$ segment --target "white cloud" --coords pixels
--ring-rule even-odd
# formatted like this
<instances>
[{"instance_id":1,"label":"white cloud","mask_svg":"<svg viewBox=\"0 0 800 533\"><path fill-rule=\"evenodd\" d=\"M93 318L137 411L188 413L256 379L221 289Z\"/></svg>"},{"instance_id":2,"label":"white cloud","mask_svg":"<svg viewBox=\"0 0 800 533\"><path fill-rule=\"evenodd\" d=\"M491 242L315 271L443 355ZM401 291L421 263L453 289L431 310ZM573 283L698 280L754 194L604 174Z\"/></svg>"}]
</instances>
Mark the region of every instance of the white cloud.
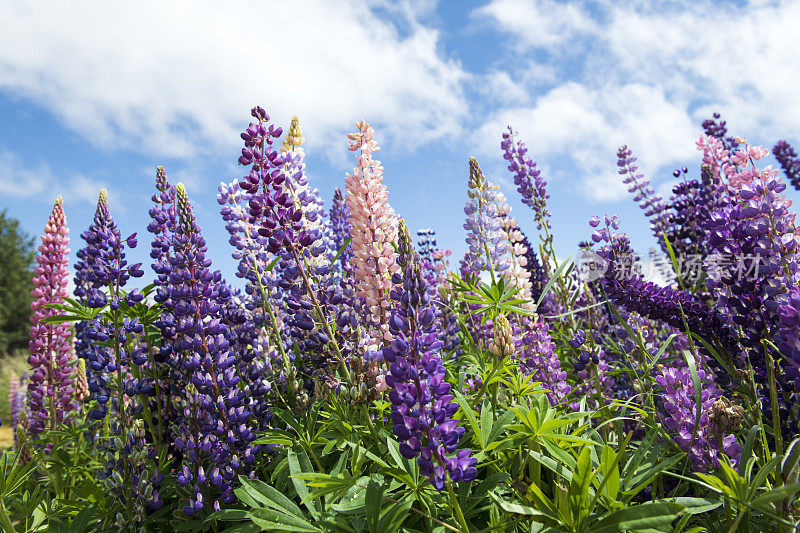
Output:
<instances>
[{"instance_id":1,"label":"white cloud","mask_svg":"<svg viewBox=\"0 0 800 533\"><path fill-rule=\"evenodd\" d=\"M13 198L28 199L37 198L43 201L52 202L58 195L62 195L71 202L92 203L96 202L98 192L103 186L98 182L80 174L57 177L48 164L42 161L34 162L25 161L18 155L7 150L0 150L0 194Z\"/></svg>"},{"instance_id":2,"label":"white cloud","mask_svg":"<svg viewBox=\"0 0 800 533\"><path fill-rule=\"evenodd\" d=\"M554 0L494 0L473 13L473 17L481 20L492 19L504 30L514 33L522 44L538 47L548 47L568 42L573 39L576 35L592 31L594 25L579 4L561 2Z\"/></svg>"},{"instance_id":3,"label":"white cloud","mask_svg":"<svg viewBox=\"0 0 800 533\"><path fill-rule=\"evenodd\" d=\"M666 179L673 165L698 159L692 142L700 135L700 122L718 110L728 122L729 133L751 137L751 141L769 144L795 132L800 119L800 100L796 95L800 80L800 64L794 59L800 44L800 1L754 2L741 7L700 2L671 2L668 8L635 1L604 3L564 3L528 0L494 0L475 13L492 18L517 46L518 57L511 65L537 60L562 72L558 84L533 98L530 105L512 104L497 110L483 125L476 143L495 148L504 123L512 123L529 145L532 153L546 161L565 157L577 163L586 196L601 201L621 199L627 192L615 173L614 149L623 143L631 146L648 178L657 173ZM522 69L508 72L512 78L528 74ZM564 55L581 59L573 63L563 60Z\"/></svg>"},{"instance_id":4,"label":"white cloud","mask_svg":"<svg viewBox=\"0 0 800 533\"><path fill-rule=\"evenodd\" d=\"M639 158L640 167L647 174L672 161L695 157L694 132L691 120L683 106L668 102L660 88L640 84L608 85L591 88L575 82L570 82L553 89L538 99L533 106L502 109L483 124L475 141L485 153L496 153L500 136L509 123L529 147L531 157L563 172L564 166L555 164L565 158L575 164L569 176L556 174L546 179L570 179L582 184L584 192L594 201L613 201L625 197L627 191L616 172L616 149L626 143ZM579 176L572 174L577 169Z\"/></svg>"},{"instance_id":5,"label":"white cloud","mask_svg":"<svg viewBox=\"0 0 800 533\"><path fill-rule=\"evenodd\" d=\"M509 73L503 70L493 70L484 76L477 78L479 92L489 99L495 104L507 105L524 104L530 100L530 94L521 81L512 79Z\"/></svg>"},{"instance_id":6,"label":"white cloud","mask_svg":"<svg viewBox=\"0 0 800 533\"><path fill-rule=\"evenodd\" d=\"M341 148L354 120L364 117L400 145L412 146L459 131L465 107L460 86L464 75L459 65L438 55L438 33L411 18L426 11L404 6L382 9L398 19L396 24L377 15L365 1L332 2L305 0L288 3L230 1L222 8L217 2L159 2L154 0L140 2L5 2L0 5L0 87L43 107L60 117L67 125L98 144L110 147L131 147L189 159L220 146L233 148L238 142L238 132L248 122L250 106L261 104L282 125L298 113L310 145Z\"/></svg>"}]
</instances>

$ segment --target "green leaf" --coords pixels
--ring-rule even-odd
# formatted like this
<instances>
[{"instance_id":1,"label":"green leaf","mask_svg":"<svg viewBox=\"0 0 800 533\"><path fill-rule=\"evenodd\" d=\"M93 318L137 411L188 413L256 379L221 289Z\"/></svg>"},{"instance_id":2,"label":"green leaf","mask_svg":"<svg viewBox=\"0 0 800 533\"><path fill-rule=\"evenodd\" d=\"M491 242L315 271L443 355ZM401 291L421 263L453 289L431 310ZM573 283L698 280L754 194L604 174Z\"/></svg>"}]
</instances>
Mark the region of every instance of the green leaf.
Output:
<instances>
[{"instance_id":1,"label":"green leaf","mask_svg":"<svg viewBox=\"0 0 800 533\"><path fill-rule=\"evenodd\" d=\"M334 257L329 263L334 264L345 250L352 240L352 237L349 237L340 248Z\"/></svg>"},{"instance_id":2,"label":"green leaf","mask_svg":"<svg viewBox=\"0 0 800 533\"><path fill-rule=\"evenodd\" d=\"M485 401L481 408L480 419L480 436L481 447L485 448L489 442L489 436L492 428L493 416L493 412L488 401Z\"/></svg>"},{"instance_id":3,"label":"green leaf","mask_svg":"<svg viewBox=\"0 0 800 533\"><path fill-rule=\"evenodd\" d=\"M686 508L686 513L692 515L697 515L705 513L715 509L722 505L722 500L705 498L691 497L678 497L674 498L668 498L656 500L655 503L673 503L687 507Z\"/></svg>"},{"instance_id":4,"label":"green leaf","mask_svg":"<svg viewBox=\"0 0 800 533\"><path fill-rule=\"evenodd\" d=\"M366 518L370 531L374 533L380 533L379 526L382 503L382 497L383 491L379 484L374 481L370 480L366 491L365 502Z\"/></svg>"},{"instance_id":5,"label":"green leaf","mask_svg":"<svg viewBox=\"0 0 800 533\"><path fill-rule=\"evenodd\" d=\"M620 486L620 476L615 451L609 446L605 446L601 453L601 470L605 484L605 495L612 501L616 500Z\"/></svg>"},{"instance_id":6,"label":"green leaf","mask_svg":"<svg viewBox=\"0 0 800 533\"><path fill-rule=\"evenodd\" d=\"M677 455L666 459L665 459L644 472L635 474L625 486L631 486L633 487L625 490L625 494L629 496L633 496L637 494L646 486L651 483L654 478L659 474L669 469L683 459L683 455Z\"/></svg>"},{"instance_id":7,"label":"green leaf","mask_svg":"<svg viewBox=\"0 0 800 533\"><path fill-rule=\"evenodd\" d=\"M536 307L538 308L556 281L561 275L564 270L572 263L571 256L568 256L566 260L562 263L548 281L543 290L536 303Z\"/></svg>"},{"instance_id":8,"label":"green leaf","mask_svg":"<svg viewBox=\"0 0 800 533\"><path fill-rule=\"evenodd\" d=\"M557 517L544 513L534 508L508 502L494 492L490 492L488 496L496 503L498 507L506 513L530 517L531 520L553 527L559 525L559 521Z\"/></svg>"},{"instance_id":9,"label":"green leaf","mask_svg":"<svg viewBox=\"0 0 800 533\"><path fill-rule=\"evenodd\" d=\"M571 512L576 524L581 525L592 511L589 507L589 490L593 476L593 472L591 466L590 451L590 447L584 447L579 454L568 491Z\"/></svg>"},{"instance_id":10,"label":"green leaf","mask_svg":"<svg viewBox=\"0 0 800 533\"><path fill-rule=\"evenodd\" d=\"M252 496L262 503L274 509L298 516L302 516L303 514L300 508L294 502L271 486L257 479L251 479L240 476L240 480L244 489Z\"/></svg>"},{"instance_id":11,"label":"green leaf","mask_svg":"<svg viewBox=\"0 0 800 533\"><path fill-rule=\"evenodd\" d=\"M785 499L797 493L800 488L800 484L793 484L789 485L785 485L775 488L751 501L751 505L757 508L761 507L765 504Z\"/></svg>"},{"instance_id":12,"label":"green leaf","mask_svg":"<svg viewBox=\"0 0 800 533\"><path fill-rule=\"evenodd\" d=\"M399 531L401 526L407 517L412 504L409 500L406 502L394 503L381 514L381 518L378 524L377 530L379 533L393 531Z\"/></svg>"},{"instance_id":13,"label":"green leaf","mask_svg":"<svg viewBox=\"0 0 800 533\"><path fill-rule=\"evenodd\" d=\"M321 512L320 502L312 498L305 481L296 476L305 473L313 473L314 471L308 456L303 448L298 445L296 445L291 448L287 449L287 458L292 482L298 495L313 517L317 519Z\"/></svg>"},{"instance_id":14,"label":"green leaf","mask_svg":"<svg viewBox=\"0 0 800 533\"><path fill-rule=\"evenodd\" d=\"M781 465L781 473L785 479L792 479L796 482L798 477L797 470L798 461L800 461L800 438L795 438L787 447Z\"/></svg>"},{"instance_id":15,"label":"green leaf","mask_svg":"<svg viewBox=\"0 0 800 533\"><path fill-rule=\"evenodd\" d=\"M594 533L616 533L620 531L641 531L649 529L663 530L664 526L668 526L676 519L684 513L686 508L681 505L674 503L651 502L617 511L603 518L593 525L590 530Z\"/></svg>"}]
</instances>

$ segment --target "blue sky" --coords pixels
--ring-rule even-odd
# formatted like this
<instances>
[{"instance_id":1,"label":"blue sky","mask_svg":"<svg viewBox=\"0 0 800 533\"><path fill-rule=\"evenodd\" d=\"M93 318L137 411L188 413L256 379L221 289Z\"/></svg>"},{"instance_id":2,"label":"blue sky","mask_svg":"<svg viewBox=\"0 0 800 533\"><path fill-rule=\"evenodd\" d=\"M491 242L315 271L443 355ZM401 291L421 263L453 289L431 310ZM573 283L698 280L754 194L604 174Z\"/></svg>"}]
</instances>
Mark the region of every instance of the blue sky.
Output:
<instances>
[{"instance_id":1,"label":"blue sky","mask_svg":"<svg viewBox=\"0 0 800 533\"><path fill-rule=\"evenodd\" d=\"M391 203L412 229L435 228L439 243L461 257L465 248L462 229L468 156L475 154L488 177L501 185L523 229L533 238L532 215L518 200L498 144L507 123L517 130L548 180L557 250L566 257L589 235L587 221L592 214L618 213L636 248L645 254L653 242L647 224L616 175L616 147L630 144L654 185L668 196L674 168L686 164L696 176L700 157L694 146L702 120L717 110L727 119L730 132L769 147L784 138L797 147L800 136L800 65L795 57L800 45L800 2L686 2L510 0L393 2L384 0L308 0L290 2L199 2L2 2L0 11L0 204L32 234L40 233L55 196L63 195L75 251L81 246L79 235L89 224L100 187L109 191L112 212L125 233L139 232L143 243L132 257L147 264L146 224L156 165L164 165L172 182L185 182L217 267L232 278L233 262L215 199L217 183L240 177L238 132L248 125L250 107L261 104L280 125L299 114L305 137L309 178L328 202L355 162L345 147L347 134L362 117L375 127Z\"/></svg>"}]
</instances>

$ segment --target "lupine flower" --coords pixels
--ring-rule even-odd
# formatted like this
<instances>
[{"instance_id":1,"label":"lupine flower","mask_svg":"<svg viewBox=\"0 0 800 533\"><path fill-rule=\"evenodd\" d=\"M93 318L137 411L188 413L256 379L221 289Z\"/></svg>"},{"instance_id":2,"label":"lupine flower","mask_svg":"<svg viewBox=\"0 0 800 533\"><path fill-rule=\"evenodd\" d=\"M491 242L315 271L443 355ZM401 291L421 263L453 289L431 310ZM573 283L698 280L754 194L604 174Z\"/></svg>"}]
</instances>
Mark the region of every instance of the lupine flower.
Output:
<instances>
[{"instance_id":1,"label":"lupine flower","mask_svg":"<svg viewBox=\"0 0 800 533\"><path fill-rule=\"evenodd\" d=\"M718 193L719 185L708 166L703 166L700 180L686 180L675 186L669 204L670 211L669 222L666 235L678 260L692 260L699 267L708 254L708 245L707 240L711 214L727 202L727 196ZM673 174L676 178L685 177L688 171L686 166L679 170L675 170ZM667 279L674 277L670 275Z\"/></svg>"},{"instance_id":2,"label":"lupine flower","mask_svg":"<svg viewBox=\"0 0 800 533\"><path fill-rule=\"evenodd\" d=\"M666 247L663 241L662 232L668 231L670 227L666 205L661 197L653 188L650 183L639 170L636 157L632 155L632 151L626 146L621 146L617 152L619 173L623 177L623 181L628 187L628 191L633 194L633 198L651 221L651 229L666 253Z\"/></svg>"},{"instance_id":3,"label":"lupine flower","mask_svg":"<svg viewBox=\"0 0 800 533\"><path fill-rule=\"evenodd\" d=\"M73 385L76 399L80 402L86 401L89 397L89 393L88 384L86 376L86 368L84 359L78 359L78 362L75 376L73 381Z\"/></svg>"},{"instance_id":4,"label":"lupine flower","mask_svg":"<svg viewBox=\"0 0 800 533\"><path fill-rule=\"evenodd\" d=\"M541 171L536 168L536 164L527 154L528 149L525 143L520 140L515 143L513 129L508 125L508 131L502 134L501 148L504 152L503 156L508 163L508 170L514 174L514 181L523 203L533 209L538 230L544 227L549 228L549 221L550 213L547 207L547 200L550 196L546 191L547 182L541 177Z\"/></svg>"},{"instance_id":5,"label":"lupine flower","mask_svg":"<svg viewBox=\"0 0 800 533\"><path fill-rule=\"evenodd\" d=\"M574 397L579 399L586 398L588 405L594 408L600 408L614 397L614 383L610 373L610 367L606 357L605 350L601 347L592 347L581 350L579 357L574 361L574 366L578 379L578 383L576 387ZM578 410L580 406L580 401L572 401L569 406L574 410Z\"/></svg>"},{"instance_id":6,"label":"lupine flower","mask_svg":"<svg viewBox=\"0 0 800 533\"><path fill-rule=\"evenodd\" d=\"M427 287L419 268L419 260L414 252L404 253L402 247L412 248L406 227L401 226L401 252L397 260L404 273L392 275L397 288L392 291L392 298L400 305L392 314L389 326L394 338L388 347L383 347L383 358L390 363L390 370L385 379L390 390L389 396L392 406L393 431L400 442L400 453L408 459L416 458L422 472L438 491L444 488L447 477L454 481L472 481L477 476L476 459L470 456L471 449L456 450L464 430L452 416L459 408L450 392L451 386L445 379L445 369L437 353L443 345L436 338L434 313L429 304Z\"/></svg>"},{"instance_id":7,"label":"lupine flower","mask_svg":"<svg viewBox=\"0 0 800 533\"><path fill-rule=\"evenodd\" d=\"M238 387L239 379L230 341L230 330L223 320L223 307L232 297L219 272L210 270L211 261L206 257L207 247L182 184L177 184L176 192L178 222L170 262L170 286L157 289L170 291L168 301L175 319L176 339L174 345L187 380L183 396L183 419L179 425L175 445L183 454L183 476L178 478L179 486L191 485L188 504L184 508L184 514L191 515L211 503L203 497L210 483L220 488L222 501L227 503L235 499L232 486L236 475L248 475L260 448L251 444L256 436L250 425L252 413L246 401L246 391Z\"/></svg>"},{"instance_id":8,"label":"lupine flower","mask_svg":"<svg viewBox=\"0 0 800 533\"><path fill-rule=\"evenodd\" d=\"M388 193L382 177L383 169L379 161L373 159L372 154L380 149L374 138L374 129L367 123L362 121L357 124L358 132L348 135L349 142L348 149L352 151L360 150L357 163L353 173L346 176L347 204L350 211L350 219L353 255L354 275L356 282L356 295L366 303L370 320L374 326L372 334L374 340L387 342L392 339L388 322L390 315L391 299L387 296L392 287L391 276L399 270L396 254L392 245L397 237L397 223L395 214L388 202Z\"/></svg>"},{"instance_id":9,"label":"lupine flower","mask_svg":"<svg viewBox=\"0 0 800 533\"><path fill-rule=\"evenodd\" d=\"M9 386L9 392L10 412L12 424L11 428L14 433L15 449L17 449L17 428L20 423L20 417L25 416L26 404L25 400L27 392L28 373L24 371L20 377L11 376Z\"/></svg>"},{"instance_id":10,"label":"lupine flower","mask_svg":"<svg viewBox=\"0 0 800 533\"><path fill-rule=\"evenodd\" d=\"M523 327L518 344L518 358L521 370L530 376L532 381L539 382L548 390L547 396L551 404L555 405L562 401L569 393L572 388L566 383L567 373L561 369L561 363L555 350L555 345L548 331L549 325L538 317L532 320L523 319Z\"/></svg>"},{"instance_id":11,"label":"lupine flower","mask_svg":"<svg viewBox=\"0 0 800 533\"><path fill-rule=\"evenodd\" d=\"M494 321L494 335L492 341L487 348L489 352L499 358L513 355L515 351L515 345L511 327L505 315L500 314Z\"/></svg>"},{"instance_id":12,"label":"lupine flower","mask_svg":"<svg viewBox=\"0 0 800 533\"><path fill-rule=\"evenodd\" d=\"M433 254L437 249L437 244L434 230L429 228L425 228L417 231L418 238L418 243L417 241L420 258L423 262L433 262Z\"/></svg>"},{"instance_id":13,"label":"lupine flower","mask_svg":"<svg viewBox=\"0 0 800 533\"><path fill-rule=\"evenodd\" d=\"M87 244L76 254L79 260L76 264L75 293L79 301L89 307L98 309L107 306L113 312L118 311L121 295L129 306L142 300L143 296L136 288L123 296L123 288L131 277L141 277L144 273L139 262L129 266L126 259L125 247L134 248L138 242L135 233L123 240L109 209L106 191L101 189L92 225L80 235ZM76 353L87 362L89 389L99 406L91 411L91 416L98 420L106 417L109 411L107 403L113 397L107 383L113 374L117 380L125 381L129 363L123 350L106 348L103 344L109 339L116 339L121 346L125 343L126 334L142 332L143 326L136 321L128 321L124 324L111 325L99 317L91 321L79 322L76 328ZM149 387L148 381L117 383L129 391L129 398ZM113 398L112 404L118 410L123 409L118 398Z\"/></svg>"},{"instance_id":14,"label":"lupine flower","mask_svg":"<svg viewBox=\"0 0 800 533\"><path fill-rule=\"evenodd\" d=\"M504 243L507 239L502 229L499 213L494 202L495 198L494 188L490 182L486 180L475 158L470 158L470 174L468 184L468 195L470 199L463 210L467 216L464 227L467 231L466 241L468 248L465 258L467 268L476 273L484 271L501 274L510 267L505 256L508 246Z\"/></svg>"},{"instance_id":15,"label":"lupine flower","mask_svg":"<svg viewBox=\"0 0 800 533\"><path fill-rule=\"evenodd\" d=\"M733 434L724 434L712 424L709 415L716 400L721 396L722 392L704 369L698 368L697 373L701 383L701 410L699 425L695 426L698 406L696 405L694 385L689 367L683 366L675 366L667 368L661 366L656 376L656 382L665 389L662 399L665 413L664 425L673 434L673 438L680 448L687 453L695 468L704 469L720 467L719 453L724 453L729 456L735 466L740 457L740 447Z\"/></svg>"},{"instance_id":16,"label":"lupine flower","mask_svg":"<svg viewBox=\"0 0 800 533\"><path fill-rule=\"evenodd\" d=\"M726 136L728 131L727 128L726 121L720 119L720 114L715 112L713 114L711 119L707 119L703 121L702 125L705 135L718 139L725 150L734 150L738 147L739 143L735 137Z\"/></svg>"},{"instance_id":17,"label":"lupine flower","mask_svg":"<svg viewBox=\"0 0 800 533\"><path fill-rule=\"evenodd\" d=\"M283 170L286 176L284 182L286 189L294 199L295 207L302 212L302 230L309 237L308 242L304 244L304 254L311 267L317 268L329 264L335 252L333 239L327 234L328 230L325 223L324 203L320 196L319 191L310 187L305 168L305 153L302 147L304 140L298 119L295 115L292 120L286 139L283 144L282 153L284 164ZM325 257L326 251L331 257Z\"/></svg>"},{"instance_id":18,"label":"lupine flower","mask_svg":"<svg viewBox=\"0 0 800 533\"><path fill-rule=\"evenodd\" d=\"M48 424L51 430L64 422L69 412L74 409L70 365L71 348L69 339L70 332L67 324L45 324L42 320L58 314L57 310L44 307L50 304L60 304L67 295L69 240L62 200L59 196L48 219L36 257L37 265L34 269L32 311L29 348L31 356L27 359L31 367L30 383L27 391L29 402L30 416L28 430L33 437L41 433Z\"/></svg>"},{"instance_id":19,"label":"lupine flower","mask_svg":"<svg viewBox=\"0 0 800 533\"><path fill-rule=\"evenodd\" d=\"M719 321L714 311L690 292L669 287L662 287L652 282L646 281L634 271L635 259L629 240L625 234L616 232L619 227L619 222L616 216L612 217L604 216L605 227L600 227L600 217L593 217L589 225L596 229L591 237L594 242L607 244L596 252L608 263L604 274L599 280L607 297L616 305L649 318L662 321L678 329L684 329L683 317L687 320L690 330L708 337L718 329Z\"/></svg>"},{"instance_id":20,"label":"lupine flower","mask_svg":"<svg viewBox=\"0 0 800 533\"><path fill-rule=\"evenodd\" d=\"M498 193L497 205L501 213L501 224L508 241L510 250L509 256L510 262L510 268L504 273L504 277L508 280L510 284L516 286L519 290L515 297L528 300L522 307L533 310L536 304L532 300L532 292L533 284L531 280L531 272L527 269L528 250L524 243L526 239L520 230L516 219L507 214L510 209L502 193Z\"/></svg>"},{"instance_id":21,"label":"lupine flower","mask_svg":"<svg viewBox=\"0 0 800 533\"><path fill-rule=\"evenodd\" d=\"M756 380L764 384L767 376L761 338L777 336L784 356L785 377L794 382L800 374L797 368L800 360L791 340L797 333L790 327L787 332L782 324L781 308L791 300L791 289L797 284L797 253L800 234L795 223L795 214L788 211L792 203L782 193L786 187L777 171L770 166L758 169L754 163L768 154L763 148L749 146L745 141L730 156L725 152L712 152L713 141L708 138L706 143L698 143L707 158L714 158L713 165L732 187L734 204L724 206L713 213L711 217L709 238L712 254L708 257L712 267L707 284L717 299L718 307L725 310L733 328L738 331L743 354L750 359L756 372ZM784 379L784 375L778 375L779 382ZM788 308L782 310L785 317Z\"/></svg>"},{"instance_id":22,"label":"lupine flower","mask_svg":"<svg viewBox=\"0 0 800 533\"><path fill-rule=\"evenodd\" d=\"M800 159L792 146L786 140L780 140L773 148L773 153L775 157L781 165L787 178L796 190L800 190Z\"/></svg>"},{"instance_id":23,"label":"lupine flower","mask_svg":"<svg viewBox=\"0 0 800 533\"><path fill-rule=\"evenodd\" d=\"M341 250L347 240L351 238L350 215L349 209L343 193L340 188L336 187L334 194L329 215L331 230L335 247L337 252ZM352 244L349 243L338 259L343 268L350 263L352 256Z\"/></svg>"}]
</instances>

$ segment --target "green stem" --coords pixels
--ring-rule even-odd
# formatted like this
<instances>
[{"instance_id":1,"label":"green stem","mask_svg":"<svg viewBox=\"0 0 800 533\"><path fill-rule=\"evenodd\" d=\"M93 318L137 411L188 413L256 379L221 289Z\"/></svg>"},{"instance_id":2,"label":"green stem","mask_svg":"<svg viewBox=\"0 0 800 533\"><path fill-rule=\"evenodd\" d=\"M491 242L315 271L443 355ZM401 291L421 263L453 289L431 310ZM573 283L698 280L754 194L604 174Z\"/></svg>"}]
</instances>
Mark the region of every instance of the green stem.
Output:
<instances>
[{"instance_id":1,"label":"green stem","mask_svg":"<svg viewBox=\"0 0 800 533\"><path fill-rule=\"evenodd\" d=\"M783 446L781 430L780 417L778 406L778 397L774 362L765 345L764 349L770 387L770 395L772 415L773 430L775 441L775 451L778 456L783 456ZM776 476L776 485L780 485L780 476Z\"/></svg>"}]
</instances>

